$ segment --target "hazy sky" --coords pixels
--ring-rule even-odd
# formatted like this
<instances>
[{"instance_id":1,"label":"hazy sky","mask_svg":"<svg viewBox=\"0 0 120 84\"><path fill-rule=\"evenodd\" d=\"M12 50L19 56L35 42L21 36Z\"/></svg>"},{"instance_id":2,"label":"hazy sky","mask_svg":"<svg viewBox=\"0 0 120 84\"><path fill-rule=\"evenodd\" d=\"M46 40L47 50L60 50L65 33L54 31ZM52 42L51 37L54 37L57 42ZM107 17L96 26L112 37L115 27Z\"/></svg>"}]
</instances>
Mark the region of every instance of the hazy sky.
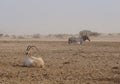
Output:
<instances>
[{"instance_id":1,"label":"hazy sky","mask_svg":"<svg viewBox=\"0 0 120 84\"><path fill-rule=\"evenodd\" d=\"M0 0L0 33L17 34L35 34L33 33L47 34L52 33L50 34L61 33L67 33L69 34L74 33L72 34L77 33L82 30L85 29L98 32L107 33L120 33L120 0Z\"/></svg>"}]
</instances>

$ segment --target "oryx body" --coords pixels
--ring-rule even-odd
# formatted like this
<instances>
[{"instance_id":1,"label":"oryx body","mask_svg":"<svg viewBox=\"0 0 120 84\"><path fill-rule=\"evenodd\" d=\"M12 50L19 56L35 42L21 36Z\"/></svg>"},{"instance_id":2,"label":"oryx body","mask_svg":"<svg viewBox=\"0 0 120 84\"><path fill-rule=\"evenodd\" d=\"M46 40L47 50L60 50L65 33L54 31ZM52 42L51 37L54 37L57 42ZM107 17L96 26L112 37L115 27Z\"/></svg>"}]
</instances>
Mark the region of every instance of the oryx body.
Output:
<instances>
[{"instance_id":1,"label":"oryx body","mask_svg":"<svg viewBox=\"0 0 120 84\"><path fill-rule=\"evenodd\" d=\"M33 47L35 47L38 51L37 47L33 46L28 46L25 53L25 66L30 67L28 66L32 66L43 67L44 66L44 62L42 58L41 57L37 57L31 56L30 48L31 49Z\"/></svg>"}]
</instances>

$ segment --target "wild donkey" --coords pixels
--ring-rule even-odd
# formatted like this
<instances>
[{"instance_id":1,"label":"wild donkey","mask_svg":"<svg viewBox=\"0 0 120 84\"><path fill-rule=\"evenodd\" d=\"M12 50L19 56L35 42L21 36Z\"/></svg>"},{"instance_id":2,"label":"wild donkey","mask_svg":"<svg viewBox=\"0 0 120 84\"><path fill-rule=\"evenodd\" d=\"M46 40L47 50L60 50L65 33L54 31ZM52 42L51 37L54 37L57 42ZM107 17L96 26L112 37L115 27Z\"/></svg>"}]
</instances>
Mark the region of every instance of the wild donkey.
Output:
<instances>
[{"instance_id":1,"label":"wild donkey","mask_svg":"<svg viewBox=\"0 0 120 84\"><path fill-rule=\"evenodd\" d=\"M84 35L77 37L72 37L68 38L68 42L69 44L74 43L78 43L82 44L83 42L87 40L90 41L90 39L87 34L85 35Z\"/></svg>"}]
</instances>

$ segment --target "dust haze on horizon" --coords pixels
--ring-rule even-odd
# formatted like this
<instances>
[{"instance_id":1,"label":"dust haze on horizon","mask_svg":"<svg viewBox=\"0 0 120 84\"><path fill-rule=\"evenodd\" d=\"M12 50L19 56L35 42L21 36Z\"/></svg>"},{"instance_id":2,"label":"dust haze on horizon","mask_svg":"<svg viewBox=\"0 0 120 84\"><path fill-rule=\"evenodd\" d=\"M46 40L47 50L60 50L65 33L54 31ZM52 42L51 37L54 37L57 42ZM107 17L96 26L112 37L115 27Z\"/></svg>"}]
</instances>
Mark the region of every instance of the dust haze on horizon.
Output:
<instances>
[{"instance_id":1,"label":"dust haze on horizon","mask_svg":"<svg viewBox=\"0 0 120 84\"><path fill-rule=\"evenodd\" d=\"M120 33L120 4L120 0L0 0L0 33L9 34L13 34L17 35L22 34L37 34L35 33L44 34L61 34L59 33L65 34L63 33L70 34L75 34L82 30L89 30L102 33Z\"/></svg>"}]
</instances>

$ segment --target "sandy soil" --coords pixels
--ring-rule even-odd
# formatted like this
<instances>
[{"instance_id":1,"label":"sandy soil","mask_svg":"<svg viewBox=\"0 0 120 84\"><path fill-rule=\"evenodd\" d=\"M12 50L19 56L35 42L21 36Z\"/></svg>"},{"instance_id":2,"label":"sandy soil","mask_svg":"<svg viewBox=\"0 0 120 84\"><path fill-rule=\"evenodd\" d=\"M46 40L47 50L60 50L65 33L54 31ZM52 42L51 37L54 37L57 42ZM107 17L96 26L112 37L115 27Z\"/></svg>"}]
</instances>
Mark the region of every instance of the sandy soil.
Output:
<instances>
[{"instance_id":1,"label":"sandy soil","mask_svg":"<svg viewBox=\"0 0 120 84\"><path fill-rule=\"evenodd\" d=\"M74 44L68 45L67 42L61 41L2 41L1 39L0 44L0 84L120 84L120 42L97 42L91 41L93 42L87 42L82 45ZM43 58L45 62L45 66L44 68L32 67L24 67L24 52L27 45L34 45L38 47L40 51L36 54L34 55L39 57L39 56Z\"/></svg>"}]
</instances>

